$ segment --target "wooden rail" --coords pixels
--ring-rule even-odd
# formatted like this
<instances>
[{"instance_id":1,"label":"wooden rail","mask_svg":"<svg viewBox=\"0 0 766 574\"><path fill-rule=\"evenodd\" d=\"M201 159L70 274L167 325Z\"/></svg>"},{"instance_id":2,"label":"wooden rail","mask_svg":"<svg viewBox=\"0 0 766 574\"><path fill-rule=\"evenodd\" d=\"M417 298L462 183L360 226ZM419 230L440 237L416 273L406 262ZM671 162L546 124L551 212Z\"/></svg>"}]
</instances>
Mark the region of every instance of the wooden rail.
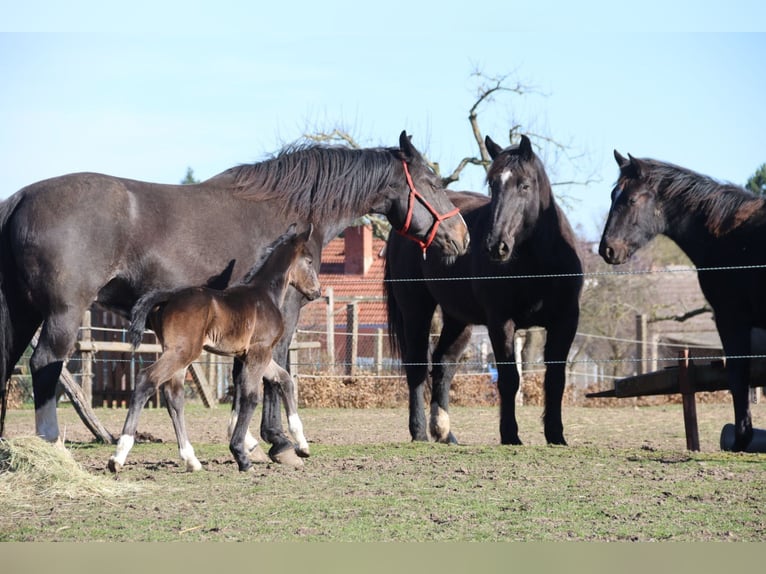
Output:
<instances>
[{"instance_id":1,"label":"wooden rail","mask_svg":"<svg viewBox=\"0 0 766 574\"><path fill-rule=\"evenodd\" d=\"M695 396L696 392L708 392L729 390L724 361L715 361L705 364L694 364L688 357L688 351L685 351L679 359L678 364L665 369L616 380L613 389L586 394L587 398L615 397L620 398L657 395L682 394L683 400L684 423L688 450L699 451L699 438ZM750 365L750 384L752 388L766 386L766 359L752 359Z\"/></svg>"}]
</instances>

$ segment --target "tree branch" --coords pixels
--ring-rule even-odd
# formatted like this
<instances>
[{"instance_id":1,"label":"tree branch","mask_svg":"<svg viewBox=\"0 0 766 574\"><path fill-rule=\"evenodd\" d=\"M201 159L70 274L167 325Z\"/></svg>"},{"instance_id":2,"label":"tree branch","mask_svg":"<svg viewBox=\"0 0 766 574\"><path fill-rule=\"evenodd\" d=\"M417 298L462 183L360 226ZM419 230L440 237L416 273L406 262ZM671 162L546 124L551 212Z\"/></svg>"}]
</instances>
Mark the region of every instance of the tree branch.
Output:
<instances>
[{"instance_id":1,"label":"tree branch","mask_svg":"<svg viewBox=\"0 0 766 574\"><path fill-rule=\"evenodd\" d=\"M712 312L712 308L706 304L700 307L679 315L673 315L654 317L648 319L648 323L671 320L678 322L683 322L694 317L705 313Z\"/></svg>"}]
</instances>

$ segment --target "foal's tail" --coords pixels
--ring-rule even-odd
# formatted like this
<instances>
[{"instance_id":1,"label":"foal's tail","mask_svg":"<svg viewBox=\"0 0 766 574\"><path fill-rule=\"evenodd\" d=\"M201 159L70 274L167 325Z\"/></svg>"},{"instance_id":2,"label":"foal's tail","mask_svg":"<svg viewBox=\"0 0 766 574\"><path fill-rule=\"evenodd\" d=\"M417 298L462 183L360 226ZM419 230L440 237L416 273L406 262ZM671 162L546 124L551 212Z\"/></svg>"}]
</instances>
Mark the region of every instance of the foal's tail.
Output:
<instances>
[{"instance_id":1,"label":"foal's tail","mask_svg":"<svg viewBox=\"0 0 766 574\"><path fill-rule=\"evenodd\" d=\"M0 437L3 436L6 405L6 399L7 384L16 359L18 345L15 339L15 332L10 313L9 299L15 300L15 287L12 283L15 274L14 263L10 251L10 241L7 230L7 223L24 195L19 192L0 203L0 407ZM26 345L27 341L22 344Z\"/></svg>"},{"instance_id":2,"label":"foal's tail","mask_svg":"<svg viewBox=\"0 0 766 574\"><path fill-rule=\"evenodd\" d=\"M128 332L128 338L135 349L140 345L149 315L156 306L166 302L170 299L175 291L168 291L157 290L148 292L138 299L131 311L131 320Z\"/></svg>"}]
</instances>

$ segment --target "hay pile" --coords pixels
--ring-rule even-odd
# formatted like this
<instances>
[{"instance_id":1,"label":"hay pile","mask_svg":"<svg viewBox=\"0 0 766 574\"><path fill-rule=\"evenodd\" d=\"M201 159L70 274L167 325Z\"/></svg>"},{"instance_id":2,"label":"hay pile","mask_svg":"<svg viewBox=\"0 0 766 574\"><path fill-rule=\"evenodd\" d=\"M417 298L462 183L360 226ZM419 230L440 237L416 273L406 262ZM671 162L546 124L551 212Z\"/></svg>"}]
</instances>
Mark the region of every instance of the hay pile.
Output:
<instances>
[{"instance_id":1,"label":"hay pile","mask_svg":"<svg viewBox=\"0 0 766 574\"><path fill-rule=\"evenodd\" d=\"M0 439L0 500L5 504L23 505L27 501L39 496L71 499L96 496L110 498L139 491L144 488L134 484L118 482L109 477L90 474L81 467L72 457L70 452L36 437L21 437L13 439Z\"/></svg>"}]
</instances>

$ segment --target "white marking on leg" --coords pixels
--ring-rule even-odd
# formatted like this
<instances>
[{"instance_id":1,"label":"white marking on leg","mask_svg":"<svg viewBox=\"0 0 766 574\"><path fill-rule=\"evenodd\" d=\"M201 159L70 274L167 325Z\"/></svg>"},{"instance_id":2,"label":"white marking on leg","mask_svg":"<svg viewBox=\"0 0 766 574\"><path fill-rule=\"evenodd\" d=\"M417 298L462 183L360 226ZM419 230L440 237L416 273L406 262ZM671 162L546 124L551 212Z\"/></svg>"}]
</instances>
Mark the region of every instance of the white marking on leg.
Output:
<instances>
[{"instance_id":1,"label":"white marking on leg","mask_svg":"<svg viewBox=\"0 0 766 574\"><path fill-rule=\"evenodd\" d=\"M38 409L35 410L36 434L48 442L54 443L58 441L59 437L59 431L57 419L56 404L56 400L54 396Z\"/></svg>"},{"instance_id":2,"label":"white marking on leg","mask_svg":"<svg viewBox=\"0 0 766 574\"><path fill-rule=\"evenodd\" d=\"M118 441L115 453L110 459L121 466L123 466L126 460L127 456L134 444L134 437L130 435L121 435Z\"/></svg>"},{"instance_id":3,"label":"white marking on leg","mask_svg":"<svg viewBox=\"0 0 766 574\"><path fill-rule=\"evenodd\" d=\"M244 446L247 453L251 452L258 446L259 442L252 434L248 428L244 440ZM229 440L230 440L237 422L238 417L232 409L230 416L230 420L229 425L227 431L227 436Z\"/></svg>"},{"instance_id":4,"label":"white marking on leg","mask_svg":"<svg viewBox=\"0 0 766 574\"><path fill-rule=\"evenodd\" d=\"M450 431L450 421L449 414L436 403L431 403L431 432L435 440L441 442L446 442Z\"/></svg>"},{"instance_id":5,"label":"white marking on leg","mask_svg":"<svg viewBox=\"0 0 766 574\"><path fill-rule=\"evenodd\" d=\"M179 448L179 453L181 458L185 463L187 472L192 472L200 470L202 466L196 456L192 445L187 441L183 446Z\"/></svg>"},{"instance_id":6,"label":"white marking on leg","mask_svg":"<svg viewBox=\"0 0 766 574\"><path fill-rule=\"evenodd\" d=\"M289 416L288 419L288 429L298 444L298 448L308 453L309 451L309 446L304 434L302 422L297 413Z\"/></svg>"}]
</instances>

